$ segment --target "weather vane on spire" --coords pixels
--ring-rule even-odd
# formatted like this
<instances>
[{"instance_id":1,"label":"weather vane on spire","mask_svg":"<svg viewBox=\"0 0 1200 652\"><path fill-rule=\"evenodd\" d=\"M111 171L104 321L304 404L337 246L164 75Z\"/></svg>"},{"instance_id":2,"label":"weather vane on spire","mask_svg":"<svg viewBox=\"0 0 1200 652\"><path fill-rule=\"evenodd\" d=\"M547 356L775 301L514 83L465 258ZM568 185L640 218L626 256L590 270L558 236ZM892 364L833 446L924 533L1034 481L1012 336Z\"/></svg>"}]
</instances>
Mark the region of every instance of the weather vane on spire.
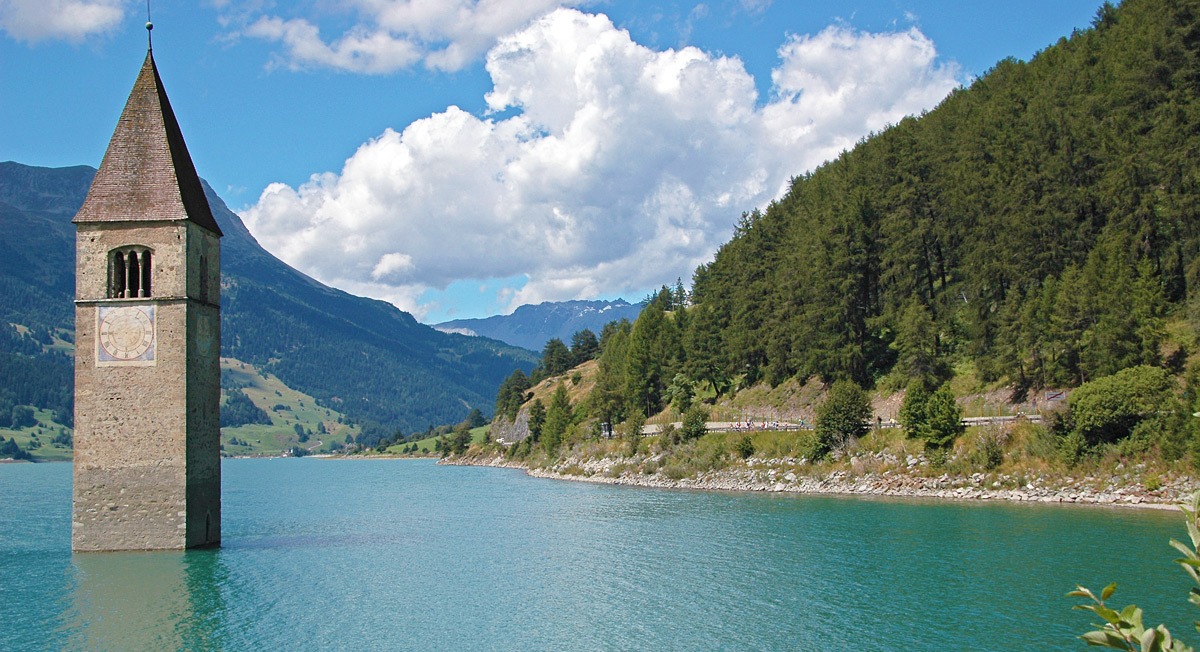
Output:
<instances>
[{"instance_id":1,"label":"weather vane on spire","mask_svg":"<svg viewBox=\"0 0 1200 652\"><path fill-rule=\"evenodd\" d=\"M152 50L152 34L153 24L151 21L151 4L150 0L147 0L147 21L145 25L148 33L148 47Z\"/></svg>"}]
</instances>

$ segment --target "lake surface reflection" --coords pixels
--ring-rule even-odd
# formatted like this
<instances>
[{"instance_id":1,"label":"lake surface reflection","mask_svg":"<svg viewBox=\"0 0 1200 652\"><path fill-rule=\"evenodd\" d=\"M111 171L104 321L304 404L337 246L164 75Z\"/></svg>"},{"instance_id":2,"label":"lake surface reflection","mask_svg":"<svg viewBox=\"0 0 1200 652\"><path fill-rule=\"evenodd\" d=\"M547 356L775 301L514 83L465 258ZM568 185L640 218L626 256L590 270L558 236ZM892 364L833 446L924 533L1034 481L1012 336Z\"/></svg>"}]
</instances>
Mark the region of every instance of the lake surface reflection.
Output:
<instances>
[{"instance_id":1,"label":"lake surface reflection","mask_svg":"<svg viewBox=\"0 0 1200 652\"><path fill-rule=\"evenodd\" d=\"M1186 577L1172 564L1167 539L1187 537L1177 513L1093 508L662 491L537 480L511 470L436 466L425 460L275 460L224 461L224 547L215 551L70 554L70 464L0 465L0 649L13 650L1011 650L1086 649L1076 637L1095 619L1072 610L1065 593L1077 582L1098 589L1111 580L1121 584L1113 603L1137 602L1149 616L1192 641Z\"/></svg>"}]
</instances>

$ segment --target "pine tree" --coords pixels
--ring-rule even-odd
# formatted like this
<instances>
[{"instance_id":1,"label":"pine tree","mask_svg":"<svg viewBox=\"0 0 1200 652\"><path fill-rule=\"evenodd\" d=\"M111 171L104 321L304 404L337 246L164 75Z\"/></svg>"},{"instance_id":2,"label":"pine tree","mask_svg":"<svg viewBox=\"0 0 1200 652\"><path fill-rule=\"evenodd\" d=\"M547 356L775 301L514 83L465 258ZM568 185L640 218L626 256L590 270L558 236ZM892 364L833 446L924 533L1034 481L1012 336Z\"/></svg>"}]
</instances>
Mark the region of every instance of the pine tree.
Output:
<instances>
[{"instance_id":1,"label":"pine tree","mask_svg":"<svg viewBox=\"0 0 1200 652\"><path fill-rule=\"evenodd\" d=\"M662 409L664 392L669 378L672 374L672 364L676 358L679 345L678 335L662 309L657 304L649 304L641 313L633 326L629 342L624 394L631 409L640 409L646 414L654 414Z\"/></svg>"},{"instance_id":2,"label":"pine tree","mask_svg":"<svg viewBox=\"0 0 1200 652\"><path fill-rule=\"evenodd\" d=\"M546 410L544 405L540 399L534 399L530 406L528 423L529 435L529 439L535 443L539 441L542 435L544 425L546 421Z\"/></svg>"},{"instance_id":3,"label":"pine tree","mask_svg":"<svg viewBox=\"0 0 1200 652\"><path fill-rule=\"evenodd\" d=\"M599 353L599 343L594 333L589 329L585 329L573 333L570 350L572 359L572 366L576 366L596 358Z\"/></svg>"},{"instance_id":4,"label":"pine tree","mask_svg":"<svg viewBox=\"0 0 1200 652\"><path fill-rule=\"evenodd\" d=\"M559 383L551 399L550 405L546 413L542 440L547 452L553 454L561 443L572 418L572 412L568 394L564 385Z\"/></svg>"},{"instance_id":5,"label":"pine tree","mask_svg":"<svg viewBox=\"0 0 1200 652\"><path fill-rule=\"evenodd\" d=\"M550 376L560 375L569 369L572 365L572 358L571 353L563 342L557 338L553 338L547 341L543 349L541 364L542 369Z\"/></svg>"}]
</instances>

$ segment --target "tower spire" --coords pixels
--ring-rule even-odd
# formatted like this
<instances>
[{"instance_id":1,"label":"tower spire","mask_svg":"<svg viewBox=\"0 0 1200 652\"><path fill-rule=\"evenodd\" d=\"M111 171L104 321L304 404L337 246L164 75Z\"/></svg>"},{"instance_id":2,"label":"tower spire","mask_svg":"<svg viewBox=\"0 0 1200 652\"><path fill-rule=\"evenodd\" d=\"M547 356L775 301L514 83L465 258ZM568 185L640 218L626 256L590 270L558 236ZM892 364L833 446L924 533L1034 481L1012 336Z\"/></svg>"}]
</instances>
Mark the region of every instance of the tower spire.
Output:
<instances>
[{"instance_id":1,"label":"tower spire","mask_svg":"<svg viewBox=\"0 0 1200 652\"><path fill-rule=\"evenodd\" d=\"M190 220L218 236L222 235L207 200L156 68L152 52L148 53L85 201L74 219L76 223L121 220ZM135 213L122 209L130 203L146 208Z\"/></svg>"}]
</instances>

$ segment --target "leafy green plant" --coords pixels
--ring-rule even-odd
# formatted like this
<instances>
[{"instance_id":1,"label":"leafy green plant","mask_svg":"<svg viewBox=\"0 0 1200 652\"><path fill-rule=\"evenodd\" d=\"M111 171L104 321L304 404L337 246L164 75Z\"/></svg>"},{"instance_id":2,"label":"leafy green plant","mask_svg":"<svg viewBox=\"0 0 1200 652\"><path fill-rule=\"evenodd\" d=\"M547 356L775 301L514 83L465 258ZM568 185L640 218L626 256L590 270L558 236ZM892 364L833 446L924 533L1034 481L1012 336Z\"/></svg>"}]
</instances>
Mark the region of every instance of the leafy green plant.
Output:
<instances>
[{"instance_id":1,"label":"leafy green plant","mask_svg":"<svg viewBox=\"0 0 1200 652\"><path fill-rule=\"evenodd\" d=\"M706 433L706 425L710 415L709 410L701 405L693 405L687 409L683 417L681 430L683 438L687 440L697 439Z\"/></svg>"},{"instance_id":2,"label":"leafy green plant","mask_svg":"<svg viewBox=\"0 0 1200 652\"><path fill-rule=\"evenodd\" d=\"M692 473L684 465L677 463L672 463L662 467L662 473L669 479L677 481L690 476Z\"/></svg>"},{"instance_id":3,"label":"leafy green plant","mask_svg":"<svg viewBox=\"0 0 1200 652\"><path fill-rule=\"evenodd\" d=\"M1172 382L1165 370L1159 367L1137 366L1083 384L1071 394L1068 400L1075 431L1079 433L1090 443L1116 441L1127 436L1143 419L1169 407L1172 397Z\"/></svg>"},{"instance_id":4,"label":"leafy green plant","mask_svg":"<svg viewBox=\"0 0 1200 652\"><path fill-rule=\"evenodd\" d=\"M1115 583L1105 587L1098 598L1091 590L1078 585L1067 596L1086 598L1092 603L1077 605L1073 609L1091 611L1105 621L1103 625L1094 625L1095 629L1080 636L1088 645L1135 652L1191 652L1193 648L1174 638L1163 624L1149 629L1144 625L1142 609L1130 604L1118 612L1106 604L1117 588ZM1191 496L1189 504L1180 506L1186 516L1185 520L1191 543L1191 547L1174 539L1169 544L1185 556L1175 560L1196 585L1200 587L1200 490ZM1200 588L1193 588L1188 597L1192 604L1200 606ZM1200 631L1200 620L1195 624Z\"/></svg>"},{"instance_id":5,"label":"leafy green plant","mask_svg":"<svg viewBox=\"0 0 1200 652\"><path fill-rule=\"evenodd\" d=\"M870 414L869 400L864 390L853 381L843 380L836 382L832 385L826 398L817 408L815 431L822 449L814 452L813 459L817 459L832 450L844 446L850 439L862 437L867 431L866 421Z\"/></svg>"},{"instance_id":6,"label":"leafy green plant","mask_svg":"<svg viewBox=\"0 0 1200 652\"><path fill-rule=\"evenodd\" d=\"M755 448L752 439L749 435L743 435L736 444L735 451L741 459L747 459L752 456L755 451Z\"/></svg>"},{"instance_id":7,"label":"leafy green plant","mask_svg":"<svg viewBox=\"0 0 1200 652\"><path fill-rule=\"evenodd\" d=\"M947 448L963 432L962 417L962 409L957 405L953 392L948 384L944 384L931 394L926 391L923 381L915 380L909 385L899 412L899 417L907 436L926 440L932 447Z\"/></svg>"},{"instance_id":8,"label":"leafy green plant","mask_svg":"<svg viewBox=\"0 0 1200 652\"><path fill-rule=\"evenodd\" d=\"M1004 462L1004 446L1008 438L1006 433L998 428L983 428L977 434L975 440L976 449L971 461L977 466L989 471L994 470Z\"/></svg>"}]
</instances>

